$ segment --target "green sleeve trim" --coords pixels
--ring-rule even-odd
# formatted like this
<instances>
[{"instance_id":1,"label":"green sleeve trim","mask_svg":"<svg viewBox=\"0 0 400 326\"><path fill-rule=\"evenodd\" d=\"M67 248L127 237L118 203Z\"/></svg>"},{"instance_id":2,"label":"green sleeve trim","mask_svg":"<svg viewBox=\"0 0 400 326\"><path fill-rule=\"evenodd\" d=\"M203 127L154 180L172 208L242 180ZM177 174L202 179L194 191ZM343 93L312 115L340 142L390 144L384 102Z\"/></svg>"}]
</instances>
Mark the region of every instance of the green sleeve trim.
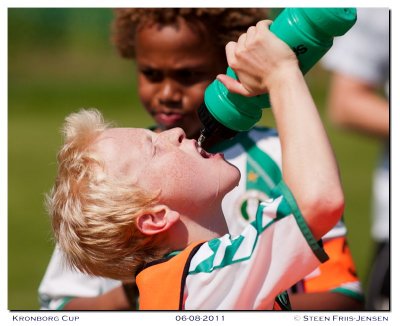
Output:
<instances>
[{"instance_id":1,"label":"green sleeve trim","mask_svg":"<svg viewBox=\"0 0 400 326\"><path fill-rule=\"evenodd\" d=\"M282 179L282 175L281 170L277 163L265 152L259 148L254 140L246 133L240 140L242 145L248 154L247 158L256 170L265 181L269 184L270 188L274 188Z\"/></svg>"},{"instance_id":2,"label":"green sleeve trim","mask_svg":"<svg viewBox=\"0 0 400 326\"><path fill-rule=\"evenodd\" d=\"M361 302L364 302L365 300L364 295L360 293L355 292L348 289L342 288L336 288L332 290L330 290L330 292L335 293L343 294L344 295L352 298L357 300Z\"/></svg>"},{"instance_id":3,"label":"green sleeve trim","mask_svg":"<svg viewBox=\"0 0 400 326\"><path fill-rule=\"evenodd\" d=\"M64 310L65 305L71 301L71 300L75 298L73 297L64 297L62 300L61 304L55 309L58 310Z\"/></svg>"},{"instance_id":4,"label":"green sleeve trim","mask_svg":"<svg viewBox=\"0 0 400 326\"><path fill-rule=\"evenodd\" d=\"M251 256L251 254L241 259L234 260L234 256L236 253L244 238L241 235L234 239L232 239L231 245L227 247L225 252L224 257L219 265L213 265L214 263L215 256L221 243L220 239L213 239L208 242L209 249L214 253L202 262L193 270L188 272L188 275L191 275L201 273L210 273L215 270L249 259ZM257 242L256 241L251 252L252 253Z\"/></svg>"},{"instance_id":5,"label":"green sleeve trim","mask_svg":"<svg viewBox=\"0 0 400 326\"><path fill-rule=\"evenodd\" d=\"M290 190L284 182L285 181L281 181L277 187L279 191L283 194L284 198L289 206L301 231L310 247L316 256L321 262L326 262L329 258L326 253L312 234L298 207L298 206L294 197Z\"/></svg>"}]
</instances>

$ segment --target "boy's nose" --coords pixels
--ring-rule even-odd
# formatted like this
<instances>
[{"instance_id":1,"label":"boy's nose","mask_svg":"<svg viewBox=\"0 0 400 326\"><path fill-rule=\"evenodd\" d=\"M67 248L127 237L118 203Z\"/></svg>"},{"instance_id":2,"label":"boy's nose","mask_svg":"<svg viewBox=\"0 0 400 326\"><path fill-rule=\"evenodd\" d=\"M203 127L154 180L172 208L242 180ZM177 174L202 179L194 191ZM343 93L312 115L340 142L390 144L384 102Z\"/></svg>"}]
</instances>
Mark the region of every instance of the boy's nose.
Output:
<instances>
[{"instance_id":1,"label":"boy's nose","mask_svg":"<svg viewBox=\"0 0 400 326\"><path fill-rule=\"evenodd\" d=\"M173 81L168 79L165 79L162 84L159 95L159 100L160 104L172 104L177 103L181 101L182 95L178 85Z\"/></svg>"},{"instance_id":2,"label":"boy's nose","mask_svg":"<svg viewBox=\"0 0 400 326\"><path fill-rule=\"evenodd\" d=\"M174 128L163 132L164 139L175 145L178 145L183 142L184 139L186 139L186 135L183 129L181 128Z\"/></svg>"}]
</instances>

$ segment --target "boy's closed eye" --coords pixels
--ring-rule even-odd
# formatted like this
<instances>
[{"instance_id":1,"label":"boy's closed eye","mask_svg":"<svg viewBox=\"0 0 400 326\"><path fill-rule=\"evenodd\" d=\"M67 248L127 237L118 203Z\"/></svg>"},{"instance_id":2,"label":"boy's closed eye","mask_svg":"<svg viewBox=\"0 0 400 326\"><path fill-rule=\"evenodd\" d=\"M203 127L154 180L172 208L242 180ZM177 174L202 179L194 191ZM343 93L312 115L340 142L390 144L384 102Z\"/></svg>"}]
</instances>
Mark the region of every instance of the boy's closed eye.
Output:
<instances>
[{"instance_id":1,"label":"boy's closed eye","mask_svg":"<svg viewBox=\"0 0 400 326\"><path fill-rule=\"evenodd\" d=\"M152 146L152 158L156 158L160 156L160 154L164 152L164 150L159 141L159 137L161 133L158 133L152 140L151 142Z\"/></svg>"},{"instance_id":2,"label":"boy's closed eye","mask_svg":"<svg viewBox=\"0 0 400 326\"><path fill-rule=\"evenodd\" d=\"M156 141L153 141L152 148L152 158L156 158L158 153L159 153L159 150L158 145Z\"/></svg>"}]
</instances>

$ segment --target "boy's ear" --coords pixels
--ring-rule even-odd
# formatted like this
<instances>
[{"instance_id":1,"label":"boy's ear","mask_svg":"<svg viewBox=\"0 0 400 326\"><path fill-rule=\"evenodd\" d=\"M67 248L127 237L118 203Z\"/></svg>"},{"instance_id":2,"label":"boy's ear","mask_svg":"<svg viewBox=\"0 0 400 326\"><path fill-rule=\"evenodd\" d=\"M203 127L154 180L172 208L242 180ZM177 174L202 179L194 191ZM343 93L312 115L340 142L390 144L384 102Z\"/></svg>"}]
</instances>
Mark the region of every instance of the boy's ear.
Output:
<instances>
[{"instance_id":1,"label":"boy's ear","mask_svg":"<svg viewBox=\"0 0 400 326\"><path fill-rule=\"evenodd\" d=\"M177 221L178 221L180 216L178 212L171 210L168 206L162 205L156 205L149 210L141 214L137 219L137 227L143 234L148 235L154 235L163 232L167 230Z\"/></svg>"}]
</instances>

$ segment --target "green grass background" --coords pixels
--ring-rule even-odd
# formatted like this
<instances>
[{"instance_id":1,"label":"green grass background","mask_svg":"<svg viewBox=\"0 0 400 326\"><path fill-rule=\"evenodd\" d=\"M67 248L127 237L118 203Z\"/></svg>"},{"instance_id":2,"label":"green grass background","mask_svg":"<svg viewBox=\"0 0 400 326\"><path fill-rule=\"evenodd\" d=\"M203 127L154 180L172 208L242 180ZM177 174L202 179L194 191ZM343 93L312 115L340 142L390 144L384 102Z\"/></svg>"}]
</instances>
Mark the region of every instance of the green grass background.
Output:
<instances>
[{"instance_id":1,"label":"green grass background","mask_svg":"<svg viewBox=\"0 0 400 326\"><path fill-rule=\"evenodd\" d=\"M72 111L82 108L95 107L101 109L108 120L115 121L119 126L146 127L152 123L138 101L133 62L121 59L110 42L111 9L8 9L8 252L8 310L38 310L37 290L53 249L49 220L43 205L44 193L49 190L54 180L56 168L56 152L61 142L59 130L65 116ZM332 127L326 117L325 105L329 74L317 66L306 77L325 122L339 162L346 198L345 220L349 231L349 242L360 277L365 285L373 244L370 237L371 189L371 174L376 163L379 144L372 139L340 131ZM271 115L267 111L262 119L263 124L271 125Z\"/></svg>"}]
</instances>

